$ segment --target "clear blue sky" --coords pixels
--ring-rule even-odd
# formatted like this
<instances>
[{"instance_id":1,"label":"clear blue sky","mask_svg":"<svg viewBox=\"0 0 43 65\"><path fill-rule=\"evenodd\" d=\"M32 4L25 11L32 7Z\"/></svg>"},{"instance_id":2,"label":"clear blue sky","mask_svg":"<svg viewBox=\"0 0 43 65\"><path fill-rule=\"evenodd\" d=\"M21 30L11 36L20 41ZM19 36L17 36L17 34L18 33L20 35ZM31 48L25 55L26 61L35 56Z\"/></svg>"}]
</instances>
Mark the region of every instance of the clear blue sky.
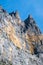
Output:
<instances>
[{"instance_id":1,"label":"clear blue sky","mask_svg":"<svg viewBox=\"0 0 43 65\"><path fill-rule=\"evenodd\" d=\"M1 4L3 8L8 12L10 12L18 10L19 13L22 20L26 19L27 18L29 14L31 14L39 27L43 33L43 0L0 0L0 6Z\"/></svg>"}]
</instances>

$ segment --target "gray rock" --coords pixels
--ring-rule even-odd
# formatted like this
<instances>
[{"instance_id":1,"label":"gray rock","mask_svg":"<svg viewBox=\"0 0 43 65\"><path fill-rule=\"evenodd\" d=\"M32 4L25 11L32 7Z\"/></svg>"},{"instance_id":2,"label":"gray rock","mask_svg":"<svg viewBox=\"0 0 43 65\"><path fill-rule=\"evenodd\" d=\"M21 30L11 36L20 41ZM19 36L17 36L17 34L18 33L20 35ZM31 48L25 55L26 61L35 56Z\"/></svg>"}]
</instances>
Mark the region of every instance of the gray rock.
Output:
<instances>
[{"instance_id":1,"label":"gray rock","mask_svg":"<svg viewBox=\"0 0 43 65\"><path fill-rule=\"evenodd\" d=\"M38 47L41 45L42 45L40 41L38 44L36 42L32 43L36 46L37 50L37 53L35 49L36 54L32 55L33 54L30 54L29 46L30 47L26 39L25 40L25 35L28 31L29 34L33 34L38 35L36 34L41 34L41 32L37 25L36 24L33 18L31 18L33 17L29 15L29 16L23 23L21 20L17 12L15 16L15 13L12 13L8 14L4 9L3 11L2 7L0 7L0 65L43 65L43 53L40 52L40 50L43 51L43 48ZM18 37L20 42L21 40L22 49L19 48L13 44L13 43L9 38L4 29L5 25L7 27L11 25L8 25L8 24L9 20L12 25L14 29L15 33L15 34L17 37L17 39ZM26 48L24 48L23 43L24 45L24 41L26 44ZM19 18L19 19L18 20L18 18ZM13 34L13 33L12 32L12 34ZM38 53L39 52L41 53Z\"/></svg>"}]
</instances>

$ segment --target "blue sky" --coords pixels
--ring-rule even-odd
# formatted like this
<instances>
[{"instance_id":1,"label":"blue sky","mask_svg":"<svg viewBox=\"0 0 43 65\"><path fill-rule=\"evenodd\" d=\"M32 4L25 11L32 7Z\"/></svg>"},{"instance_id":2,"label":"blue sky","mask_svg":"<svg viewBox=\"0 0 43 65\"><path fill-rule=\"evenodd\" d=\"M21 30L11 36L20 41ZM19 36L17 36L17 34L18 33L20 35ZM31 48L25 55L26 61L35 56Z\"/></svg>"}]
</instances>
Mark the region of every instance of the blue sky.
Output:
<instances>
[{"instance_id":1,"label":"blue sky","mask_svg":"<svg viewBox=\"0 0 43 65\"><path fill-rule=\"evenodd\" d=\"M8 12L10 12L18 10L19 13L22 20L25 20L28 16L30 13L36 22L38 26L41 30L43 34L43 0L0 0L0 6L1 4L3 8Z\"/></svg>"}]
</instances>

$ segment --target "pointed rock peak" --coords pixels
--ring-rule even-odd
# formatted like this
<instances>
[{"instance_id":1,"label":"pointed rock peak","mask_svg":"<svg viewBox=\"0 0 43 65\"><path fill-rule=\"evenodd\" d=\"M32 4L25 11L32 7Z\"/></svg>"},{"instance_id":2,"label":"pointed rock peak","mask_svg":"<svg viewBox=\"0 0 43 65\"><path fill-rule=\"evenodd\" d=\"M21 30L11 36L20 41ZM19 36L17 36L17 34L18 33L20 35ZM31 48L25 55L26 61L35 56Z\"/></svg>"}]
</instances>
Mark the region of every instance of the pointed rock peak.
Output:
<instances>
[{"instance_id":1,"label":"pointed rock peak","mask_svg":"<svg viewBox=\"0 0 43 65\"><path fill-rule=\"evenodd\" d=\"M18 11L16 9L15 16L15 17L20 19L20 17Z\"/></svg>"},{"instance_id":2,"label":"pointed rock peak","mask_svg":"<svg viewBox=\"0 0 43 65\"><path fill-rule=\"evenodd\" d=\"M28 20L33 20L33 19L32 15L28 15L28 17L24 20L30 21Z\"/></svg>"},{"instance_id":3,"label":"pointed rock peak","mask_svg":"<svg viewBox=\"0 0 43 65\"><path fill-rule=\"evenodd\" d=\"M8 14L12 15L10 16L14 16L19 19L20 19L20 17L18 12L17 9L14 13L14 11Z\"/></svg>"},{"instance_id":4,"label":"pointed rock peak","mask_svg":"<svg viewBox=\"0 0 43 65\"><path fill-rule=\"evenodd\" d=\"M29 15L27 19L31 22L34 22L35 23L33 18L32 15Z\"/></svg>"},{"instance_id":5,"label":"pointed rock peak","mask_svg":"<svg viewBox=\"0 0 43 65\"><path fill-rule=\"evenodd\" d=\"M34 20L32 17L32 15L29 15L27 18L27 20L26 18L24 22L28 24L33 22Z\"/></svg>"},{"instance_id":6,"label":"pointed rock peak","mask_svg":"<svg viewBox=\"0 0 43 65\"><path fill-rule=\"evenodd\" d=\"M36 24L34 19L33 19L32 15L29 15L27 19L26 19L28 23L30 23L33 24L31 23Z\"/></svg>"},{"instance_id":7,"label":"pointed rock peak","mask_svg":"<svg viewBox=\"0 0 43 65\"><path fill-rule=\"evenodd\" d=\"M32 15L29 15L28 18L32 19Z\"/></svg>"}]
</instances>

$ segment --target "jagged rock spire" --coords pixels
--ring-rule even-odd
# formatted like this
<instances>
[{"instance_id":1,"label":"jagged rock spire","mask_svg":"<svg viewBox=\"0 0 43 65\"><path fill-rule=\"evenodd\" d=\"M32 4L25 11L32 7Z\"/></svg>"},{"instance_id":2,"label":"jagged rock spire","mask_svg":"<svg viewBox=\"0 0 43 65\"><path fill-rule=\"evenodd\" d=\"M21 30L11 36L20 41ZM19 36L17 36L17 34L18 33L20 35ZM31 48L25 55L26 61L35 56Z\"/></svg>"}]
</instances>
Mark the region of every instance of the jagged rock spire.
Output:
<instances>
[{"instance_id":1,"label":"jagged rock spire","mask_svg":"<svg viewBox=\"0 0 43 65\"><path fill-rule=\"evenodd\" d=\"M10 16L15 16L17 19L21 19L20 18L18 11L16 9L16 12L12 11L14 12L8 14L12 15Z\"/></svg>"},{"instance_id":2,"label":"jagged rock spire","mask_svg":"<svg viewBox=\"0 0 43 65\"><path fill-rule=\"evenodd\" d=\"M16 11L15 14L16 18L20 18L18 11Z\"/></svg>"},{"instance_id":3,"label":"jagged rock spire","mask_svg":"<svg viewBox=\"0 0 43 65\"><path fill-rule=\"evenodd\" d=\"M30 23L34 23L32 22L36 23L35 22L32 16L30 14L27 19L26 18L25 23L29 24Z\"/></svg>"},{"instance_id":4,"label":"jagged rock spire","mask_svg":"<svg viewBox=\"0 0 43 65\"><path fill-rule=\"evenodd\" d=\"M32 19L32 15L27 16L31 19Z\"/></svg>"},{"instance_id":5,"label":"jagged rock spire","mask_svg":"<svg viewBox=\"0 0 43 65\"><path fill-rule=\"evenodd\" d=\"M29 23L33 23L34 24L35 23L36 24L31 14L30 16L29 14L28 19Z\"/></svg>"}]
</instances>

